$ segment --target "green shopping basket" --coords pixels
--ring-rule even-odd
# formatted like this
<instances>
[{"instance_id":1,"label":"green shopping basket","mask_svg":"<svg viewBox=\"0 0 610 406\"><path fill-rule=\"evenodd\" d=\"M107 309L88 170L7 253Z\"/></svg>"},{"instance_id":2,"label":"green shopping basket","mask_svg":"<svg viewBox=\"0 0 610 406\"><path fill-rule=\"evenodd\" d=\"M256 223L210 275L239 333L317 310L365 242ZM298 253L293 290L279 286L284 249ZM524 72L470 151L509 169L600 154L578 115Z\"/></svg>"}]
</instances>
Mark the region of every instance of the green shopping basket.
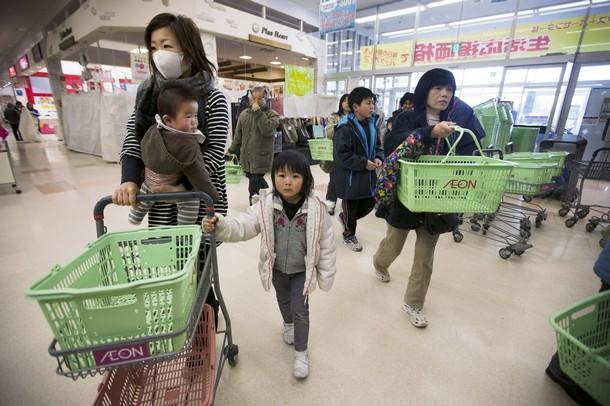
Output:
<instances>
[{"instance_id":1,"label":"green shopping basket","mask_svg":"<svg viewBox=\"0 0 610 406\"><path fill-rule=\"evenodd\" d=\"M30 287L26 294L30 298L37 300L62 350L75 350L89 347L111 345L126 341L149 338L185 329L197 288L197 265L202 233L198 224L189 226L163 227L105 234L87 246L83 253L64 266L55 266L50 273ZM68 368L96 367L114 362L128 356L134 357L133 351L139 351L142 358L181 350L188 338L186 332L170 339L158 340L150 339L148 345L123 349L117 353L88 351L68 356Z\"/></svg>"},{"instance_id":2,"label":"green shopping basket","mask_svg":"<svg viewBox=\"0 0 610 406\"><path fill-rule=\"evenodd\" d=\"M533 195L541 193L546 185L551 183L556 171L557 165L556 163L537 162L533 163L529 162L515 161L516 165L510 177L507 187L506 192L523 195ZM505 160L510 161L510 155L506 155Z\"/></svg>"},{"instance_id":3,"label":"green shopping basket","mask_svg":"<svg viewBox=\"0 0 610 406\"><path fill-rule=\"evenodd\" d=\"M515 152L504 156L504 159L512 162L535 163L553 163L557 165L552 176L560 176L564 166L566 157L569 153L565 151L549 151L547 152Z\"/></svg>"},{"instance_id":4,"label":"green shopping basket","mask_svg":"<svg viewBox=\"0 0 610 406\"><path fill-rule=\"evenodd\" d=\"M322 161L333 161L333 139L324 138L322 139L310 139L308 142L311 155L312 159Z\"/></svg>"},{"instance_id":5,"label":"green shopping basket","mask_svg":"<svg viewBox=\"0 0 610 406\"><path fill-rule=\"evenodd\" d=\"M455 128L460 134L446 156L423 155L413 160L400 160L400 169L397 195L401 203L413 212L456 213L472 212L477 213L494 213L500 204L507 182L515 164L497 159L484 156L476 136L469 130L456 126ZM482 156L458 156L452 155L465 132L472 137Z\"/></svg>"},{"instance_id":6,"label":"green shopping basket","mask_svg":"<svg viewBox=\"0 0 610 406\"><path fill-rule=\"evenodd\" d=\"M243 175L243 170L238 160L236 155L232 155L231 160L225 162L225 180L227 184L239 184Z\"/></svg>"},{"instance_id":7,"label":"green shopping basket","mask_svg":"<svg viewBox=\"0 0 610 406\"><path fill-rule=\"evenodd\" d=\"M595 295L570 306L551 317L550 322L556 333L561 370L601 404L606 406L610 405L610 290Z\"/></svg>"}]
</instances>

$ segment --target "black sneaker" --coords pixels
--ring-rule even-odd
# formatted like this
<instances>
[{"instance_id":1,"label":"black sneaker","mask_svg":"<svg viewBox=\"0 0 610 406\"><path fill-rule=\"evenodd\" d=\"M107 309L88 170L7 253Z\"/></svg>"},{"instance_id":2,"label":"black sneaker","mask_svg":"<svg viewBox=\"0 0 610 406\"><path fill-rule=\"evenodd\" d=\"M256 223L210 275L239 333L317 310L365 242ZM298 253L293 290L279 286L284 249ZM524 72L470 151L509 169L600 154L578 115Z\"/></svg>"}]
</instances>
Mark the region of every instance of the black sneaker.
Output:
<instances>
[{"instance_id":1,"label":"black sneaker","mask_svg":"<svg viewBox=\"0 0 610 406\"><path fill-rule=\"evenodd\" d=\"M363 249L362 245L360 244L355 235L351 235L353 236L344 237L343 241L346 246L353 251L358 252L362 251Z\"/></svg>"}]
</instances>

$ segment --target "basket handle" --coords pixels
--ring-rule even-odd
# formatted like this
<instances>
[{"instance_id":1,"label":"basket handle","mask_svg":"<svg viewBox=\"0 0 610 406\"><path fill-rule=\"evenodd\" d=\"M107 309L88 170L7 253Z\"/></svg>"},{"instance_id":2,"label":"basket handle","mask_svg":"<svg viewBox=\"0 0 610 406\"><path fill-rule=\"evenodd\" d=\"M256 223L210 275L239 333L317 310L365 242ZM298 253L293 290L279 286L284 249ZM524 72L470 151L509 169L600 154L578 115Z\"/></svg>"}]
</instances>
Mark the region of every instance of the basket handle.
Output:
<instances>
[{"instance_id":1,"label":"basket handle","mask_svg":"<svg viewBox=\"0 0 610 406\"><path fill-rule=\"evenodd\" d=\"M236 154L230 154L230 159L233 164L238 165L239 165L239 159L238 159Z\"/></svg>"},{"instance_id":2,"label":"basket handle","mask_svg":"<svg viewBox=\"0 0 610 406\"><path fill-rule=\"evenodd\" d=\"M450 146L450 148L445 158L439 163L444 164L449 157L455 153L456 148L464 134L465 133L469 134L472 138L474 142L477 149L482 157L484 154L481 147L477 137L472 131L466 128L456 125L453 127L455 131L459 133L459 135L455 142L451 145L451 143L446 139L447 142Z\"/></svg>"}]
</instances>

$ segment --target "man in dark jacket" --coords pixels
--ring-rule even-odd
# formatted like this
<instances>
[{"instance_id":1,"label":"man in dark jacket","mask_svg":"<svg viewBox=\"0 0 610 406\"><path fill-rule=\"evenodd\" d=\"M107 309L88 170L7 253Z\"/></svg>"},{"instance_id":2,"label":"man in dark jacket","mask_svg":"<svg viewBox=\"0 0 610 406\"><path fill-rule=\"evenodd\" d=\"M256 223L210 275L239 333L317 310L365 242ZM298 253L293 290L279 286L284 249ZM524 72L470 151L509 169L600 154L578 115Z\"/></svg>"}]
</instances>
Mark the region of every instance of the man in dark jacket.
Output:
<instances>
[{"instance_id":1,"label":"man in dark jacket","mask_svg":"<svg viewBox=\"0 0 610 406\"><path fill-rule=\"evenodd\" d=\"M264 178L265 173L270 171L273 159L274 135L274 130L278 127L280 118L278 114L271 109L267 108L266 91L263 87L254 87L251 93L250 107L245 110L239 115L232 144L228 151L233 154L239 153L240 163L249 181L249 199L251 204L257 201L260 189L269 188Z\"/></svg>"},{"instance_id":2,"label":"man in dark jacket","mask_svg":"<svg viewBox=\"0 0 610 406\"><path fill-rule=\"evenodd\" d=\"M349 94L348 99L351 112L343 117L337 125L334 134L334 155L335 169L334 173L337 196L342 199L342 206L343 212L338 215L344 226L344 243L353 251L362 251L362 246L356 237L357 220L371 212L375 205L374 190L376 174L375 170L381 167L383 158L383 152L381 148L376 125L377 116L373 114L374 108L374 95L369 88L357 87Z\"/></svg>"},{"instance_id":3,"label":"man in dark jacket","mask_svg":"<svg viewBox=\"0 0 610 406\"><path fill-rule=\"evenodd\" d=\"M8 103L6 109L5 107L4 114L5 118L9 123L11 127L16 140L19 141L23 141L22 135L19 130L20 116L20 112L12 103Z\"/></svg>"},{"instance_id":4,"label":"man in dark jacket","mask_svg":"<svg viewBox=\"0 0 610 406\"><path fill-rule=\"evenodd\" d=\"M424 74L416 86L414 110L402 112L395 118L392 132L386 136L384 146L386 155L390 154L411 135L415 136L419 142L423 143L424 154L435 155L446 153L446 142L443 138L451 139L453 131L452 125L457 124L474 132L479 139L485 135L471 108L454 97L456 86L454 77L450 71L442 69L432 69ZM438 233L430 231L431 227L425 227L425 223L431 223L437 216L433 213L412 213L395 196L388 206L380 205L376 215L386 218L387 226L386 234L374 256L374 265L376 277L383 282L391 281L388 269L401 252L410 230L415 230L417 235L413 264L409 281L403 300L402 309L409 317L412 324L416 327L422 328L427 326L428 321L422 310L432 273L435 247L439 237ZM457 153L463 155L471 155L475 147L473 140L469 140L464 137L457 146Z\"/></svg>"}]
</instances>

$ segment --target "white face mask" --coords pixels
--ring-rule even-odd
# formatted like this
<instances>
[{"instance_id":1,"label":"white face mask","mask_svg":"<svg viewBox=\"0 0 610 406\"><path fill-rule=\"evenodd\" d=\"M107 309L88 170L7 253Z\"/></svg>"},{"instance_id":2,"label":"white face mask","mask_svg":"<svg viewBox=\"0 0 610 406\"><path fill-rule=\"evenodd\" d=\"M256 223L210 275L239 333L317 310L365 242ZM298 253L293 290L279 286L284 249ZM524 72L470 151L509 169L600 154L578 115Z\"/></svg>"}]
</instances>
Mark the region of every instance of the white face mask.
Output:
<instances>
[{"instance_id":1,"label":"white face mask","mask_svg":"<svg viewBox=\"0 0 610 406\"><path fill-rule=\"evenodd\" d=\"M182 75L183 71L182 62L184 57L184 53L180 52L180 53L163 50L158 50L153 52L153 60L157 69L165 79L174 79L178 78Z\"/></svg>"}]
</instances>

